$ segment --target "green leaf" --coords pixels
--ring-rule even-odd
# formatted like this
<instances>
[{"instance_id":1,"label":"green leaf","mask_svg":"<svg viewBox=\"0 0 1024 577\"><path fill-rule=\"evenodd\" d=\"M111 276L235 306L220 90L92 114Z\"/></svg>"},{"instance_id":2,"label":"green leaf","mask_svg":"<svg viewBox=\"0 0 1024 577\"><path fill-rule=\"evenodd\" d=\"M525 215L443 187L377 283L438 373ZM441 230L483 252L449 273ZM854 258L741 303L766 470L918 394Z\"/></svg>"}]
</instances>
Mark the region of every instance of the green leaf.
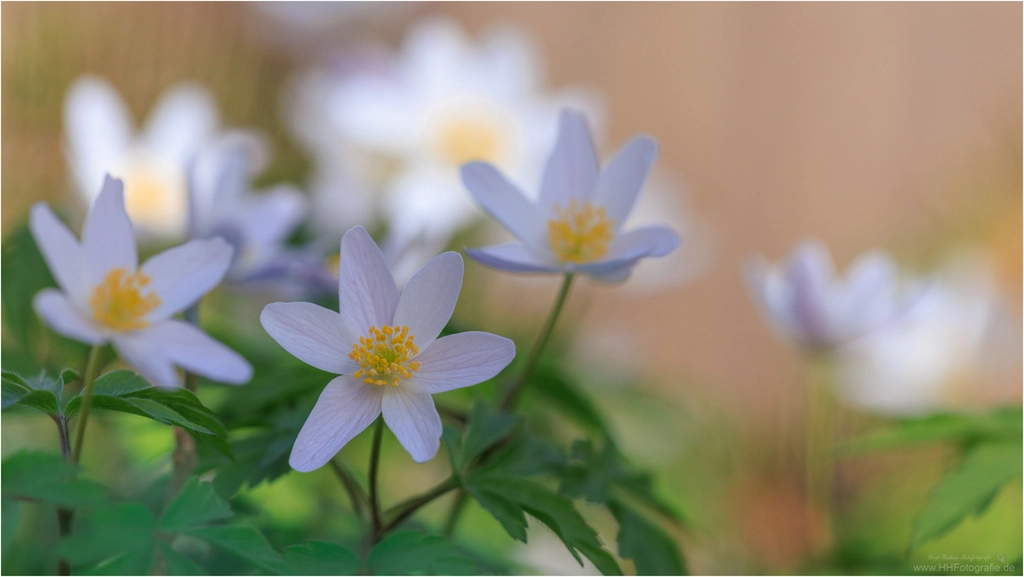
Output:
<instances>
[{"instance_id":1,"label":"green leaf","mask_svg":"<svg viewBox=\"0 0 1024 577\"><path fill-rule=\"evenodd\" d=\"M594 403L571 383L567 375L553 366L545 366L536 372L533 378L534 384L527 389L530 393L543 398L544 402L558 410L558 412L572 420L586 431L597 434L602 437L611 437L610 429Z\"/></svg>"},{"instance_id":2,"label":"green leaf","mask_svg":"<svg viewBox=\"0 0 1024 577\"><path fill-rule=\"evenodd\" d=\"M198 527L183 529L181 533L197 537L234 554L257 567L274 574L285 574L289 573L289 568L279 553L275 550L261 533L253 527L242 525Z\"/></svg>"},{"instance_id":3,"label":"green leaf","mask_svg":"<svg viewBox=\"0 0 1024 577\"><path fill-rule=\"evenodd\" d=\"M172 546L164 542L160 542L159 545L160 552L166 562L167 570L170 575L179 576L206 575L207 571L188 557L174 550Z\"/></svg>"},{"instance_id":4,"label":"green leaf","mask_svg":"<svg viewBox=\"0 0 1024 577\"><path fill-rule=\"evenodd\" d=\"M677 545L672 538L642 516L618 500L613 499L608 502L608 507L619 523L618 544L618 552L621 557L633 559L638 575L685 575L687 570Z\"/></svg>"},{"instance_id":5,"label":"green leaf","mask_svg":"<svg viewBox=\"0 0 1024 577\"><path fill-rule=\"evenodd\" d=\"M461 462L465 464L479 455L490 446L508 435L516 425L518 418L514 415L497 413L482 401L478 401L473 408L462 446L461 457Z\"/></svg>"},{"instance_id":6,"label":"green leaf","mask_svg":"<svg viewBox=\"0 0 1024 577\"><path fill-rule=\"evenodd\" d=\"M126 503L106 508L98 509L80 521L73 529L72 534L61 541L59 547L60 555L74 565L90 564L121 556L127 552L151 557L156 523L151 513L139 503ZM128 557L114 567L131 566L130 561L139 560ZM148 567L143 571L133 571L130 573L148 573Z\"/></svg>"},{"instance_id":7,"label":"green leaf","mask_svg":"<svg viewBox=\"0 0 1024 577\"><path fill-rule=\"evenodd\" d=\"M34 408L55 417L59 414L59 402L65 382L68 377L72 380L77 377L77 373L69 369L65 369L54 379L41 372L36 378L26 379L11 371L3 371L0 380L2 384L2 408L6 409L16 404Z\"/></svg>"},{"instance_id":8,"label":"green leaf","mask_svg":"<svg viewBox=\"0 0 1024 577\"><path fill-rule=\"evenodd\" d=\"M4 499L0 504L0 537L0 555L6 555L10 548L16 540L21 513L20 505L17 501L10 499Z\"/></svg>"},{"instance_id":9,"label":"green leaf","mask_svg":"<svg viewBox=\"0 0 1024 577\"><path fill-rule=\"evenodd\" d=\"M3 473L0 479L3 499L25 499L41 501L67 507L100 504L107 500L106 489L98 483L78 478L78 467L66 461L59 455L35 452L21 451L3 461Z\"/></svg>"},{"instance_id":10,"label":"green leaf","mask_svg":"<svg viewBox=\"0 0 1024 577\"><path fill-rule=\"evenodd\" d=\"M475 476L469 476L465 481L465 489L508 530L510 535L525 542L526 538L525 531L518 527L518 516L525 512L539 520L554 531L582 566L581 554L586 557L605 575L621 575L622 573L615 560L602 546L595 531L588 525L569 500L562 496L551 492L542 485L526 479L511 479Z\"/></svg>"},{"instance_id":11,"label":"green leaf","mask_svg":"<svg viewBox=\"0 0 1024 577\"><path fill-rule=\"evenodd\" d=\"M466 557L451 543L443 537L427 535L418 531L401 531L392 534L377 544L370 552L367 558L367 566L375 575L479 575L479 569L473 561Z\"/></svg>"},{"instance_id":12,"label":"green leaf","mask_svg":"<svg viewBox=\"0 0 1024 577\"><path fill-rule=\"evenodd\" d=\"M837 451L840 456L850 456L870 452L881 451L928 443L957 441L967 445L979 442L1020 440L1022 436L1022 424L1024 420L1021 407L1003 407L987 414L963 414L957 413L933 415L921 418L904 420L893 429L869 435L846 444Z\"/></svg>"},{"instance_id":13,"label":"green leaf","mask_svg":"<svg viewBox=\"0 0 1024 577\"><path fill-rule=\"evenodd\" d=\"M300 575L356 575L361 563L358 557L345 547L332 543L320 541L311 541L304 545L291 546L284 550L284 557L291 569L290 573Z\"/></svg>"},{"instance_id":14,"label":"green leaf","mask_svg":"<svg viewBox=\"0 0 1024 577\"><path fill-rule=\"evenodd\" d=\"M123 575L128 576L149 574L152 562L153 552L152 546L138 549L139 550L128 551L116 557L104 561L85 573L87 575Z\"/></svg>"},{"instance_id":15,"label":"green leaf","mask_svg":"<svg viewBox=\"0 0 1024 577\"><path fill-rule=\"evenodd\" d=\"M207 523L214 520L227 518L233 515L230 506L216 494L211 483L200 482L197 477L192 477L184 486L174 500L168 505L161 518L159 524L160 528L167 531L176 532L186 528Z\"/></svg>"},{"instance_id":16,"label":"green leaf","mask_svg":"<svg viewBox=\"0 0 1024 577\"><path fill-rule=\"evenodd\" d=\"M915 520L910 547L915 547L950 530L970 515L983 512L1002 487L1022 474L1021 444L1017 443L993 443L977 446L967 454L959 468L945 476L933 491L925 509Z\"/></svg>"}]
</instances>

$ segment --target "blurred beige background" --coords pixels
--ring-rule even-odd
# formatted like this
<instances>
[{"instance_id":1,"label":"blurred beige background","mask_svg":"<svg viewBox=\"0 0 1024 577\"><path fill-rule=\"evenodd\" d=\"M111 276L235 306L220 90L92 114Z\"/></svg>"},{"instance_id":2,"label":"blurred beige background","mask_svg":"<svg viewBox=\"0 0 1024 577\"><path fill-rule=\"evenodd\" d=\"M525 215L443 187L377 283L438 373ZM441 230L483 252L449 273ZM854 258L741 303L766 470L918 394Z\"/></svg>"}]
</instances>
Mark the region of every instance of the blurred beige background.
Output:
<instances>
[{"instance_id":1,"label":"blurred beige background","mask_svg":"<svg viewBox=\"0 0 1024 577\"><path fill-rule=\"evenodd\" d=\"M268 130L279 144L273 172L289 175L302 170L304 160L289 144L278 110L281 90L292 69L316 57L315 50L373 34L397 42L405 24L427 13L449 13L473 32L497 23L520 25L532 34L544 52L550 86L590 85L605 94L611 116L603 152L607 154L633 132L650 131L663 143L659 165L682 179L694 216L711 229L712 266L694 282L670 291L638 297L624 291L585 288L586 321L593 331L621 331L636 338L646 363L673 388L681 378L730 404L771 414L802 388L795 354L770 334L748 297L739 267L754 252L778 260L792 244L810 235L825 240L842 266L862 250L882 246L907 263L930 262L952 243L975 242L996 253L1012 311L1019 319L1021 294L1021 6L1017 4L849 4L487 3L416 5L385 18L365 17L370 10L355 11L355 18L306 44L282 48L250 5L232 4L4 4L3 9L3 226L19 222L35 199L57 199L69 189L61 149L61 103L65 89L80 72L99 73L120 87L139 118L162 90L180 78L197 78L213 87L229 125L253 124ZM528 296L546 299L552 283L528 280Z\"/></svg>"}]
</instances>

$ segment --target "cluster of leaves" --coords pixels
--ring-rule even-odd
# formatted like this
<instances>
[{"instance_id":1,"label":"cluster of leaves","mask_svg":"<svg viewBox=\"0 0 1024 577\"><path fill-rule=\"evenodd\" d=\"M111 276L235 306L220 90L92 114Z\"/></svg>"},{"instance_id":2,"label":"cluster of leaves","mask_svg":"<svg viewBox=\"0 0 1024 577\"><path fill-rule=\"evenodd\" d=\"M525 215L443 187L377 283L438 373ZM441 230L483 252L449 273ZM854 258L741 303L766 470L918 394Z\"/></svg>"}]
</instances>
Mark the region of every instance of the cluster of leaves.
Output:
<instances>
[{"instance_id":1,"label":"cluster of leaves","mask_svg":"<svg viewBox=\"0 0 1024 577\"><path fill-rule=\"evenodd\" d=\"M962 456L959 466L944 476L933 490L926 506L914 522L910 547L915 548L950 531L971 516L983 513L1004 486L1022 478L1022 427L1024 416L1020 407L998 408L987 414L940 414L902 421L893 429L873 434L848 444L842 451L846 455L911 447L931 443L950 443L956 446Z\"/></svg>"}]
</instances>

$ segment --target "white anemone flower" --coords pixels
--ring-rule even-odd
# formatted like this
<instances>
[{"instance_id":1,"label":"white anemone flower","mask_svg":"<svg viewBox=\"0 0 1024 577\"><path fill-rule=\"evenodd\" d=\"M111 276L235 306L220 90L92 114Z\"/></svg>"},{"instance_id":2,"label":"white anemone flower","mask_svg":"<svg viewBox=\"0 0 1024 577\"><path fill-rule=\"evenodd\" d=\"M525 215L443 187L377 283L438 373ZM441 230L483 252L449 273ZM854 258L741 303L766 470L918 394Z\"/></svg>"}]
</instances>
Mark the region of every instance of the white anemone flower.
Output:
<instances>
[{"instance_id":1,"label":"white anemone flower","mask_svg":"<svg viewBox=\"0 0 1024 577\"><path fill-rule=\"evenodd\" d=\"M893 318L903 306L897 281L896 268L890 257L882 251L873 251L864 254L851 264L844 278L837 277L832 260L826 247L816 241L808 241L799 245L791 252L784 265L777 268L770 266L760 257L755 258L746 269L749 287L762 312L774 329L784 337L811 351L828 350L879 327Z\"/></svg>"},{"instance_id":2,"label":"white anemone flower","mask_svg":"<svg viewBox=\"0 0 1024 577\"><path fill-rule=\"evenodd\" d=\"M86 205L90 205L104 181L104 175L109 173L125 181L125 198L128 214L140 233L157 240L181 240L187 231L188 202L187 168L201 147L218 129L219 115L213 98L205 88L197 84L183 83L169 89L154 107L141 131L135 130L129 109L117 91L107 82L97 77L86 76L77 80L67 92L64 109L66 153L76 187Z\"/></svg>"},{"instance_id":3,"label":"white anemone flower","mask_svg":"<svg viewBox=\"0 0 1024 577\"><path fill-rule=\"evenodd\" d=\"M952 263L924 288L920 296L894 321L838 349L837 391L841 399L854 406L873 412L894 415L909 415L925 413L952 405L958 385L977 386L987 367L995 364L991 354L996 347L985 346L996 324L998 303L993 270L983 259L966 258Z\"/></svg>"},{"instance_id":4,"label":"white anemone flower","mask_svg":"<svg viewBox=\"0 0 1024 577\"><path fill-rule=\"evenodd\" d=\"M551 273L583 273L600 282L618 282L627 279L637 262L643 258L664 256L679 247L680 239L672 229L662 226L649 226L624 232L621 227L631 212L658 153L657 142L646 136L635 136L600 169L586 117L568 110L561 114L558 140L546 166L537 200L532 202L491 164L471 161L460 169L466 187L485 211L520 240L515 242L466 251L469 256L491 267L518 272Z\"/></svg>"},{"instance_id":5,"label":"white anemone flower","mask_svg":"<svg viewBox=\"0 0 1024 577\"><path fill-rule=\"evenodd\" d=\"M452 20L432 19L412 28L407 35L400 55L382 64L343 72L320 69L303 78L297 86L290 121L298 136L311 151L317 169L311 189L317 208L313 216L314 225L326 233L342 224L366 223L379 218L400 238L390 241L401 245L416 236L446 240L480 214L459 188L458 167L471 159L491 162L517 179L532 180L543 164L541 153L553 139L553 127L560 106L568 104L584 108L598 118L596 99L580 90L548 96L541 89L540 59L534 46L523 34L511 29L489 30L475 43Z\"/></svg>"},{"instance_id":6,"label":"white anemone flower","mask_svg":"<svg viewBox=\"0 0 1024 577\"><path fill-rule=\"evenodd\" d=\"M80 243L45 204L40 203L31 208L30 230L59 288L41 290L32 301L36 312L55 331L69 338L93 345L112 343L121 358L133 366L152 384L163 387L180 386L181 380L175 365L213 380L233 384L243 384L251 378L252 368L246 360L193 325L171 317L192 305L221 281L231 262L232 248L222 239L194 240L155 255L140 267L132 225L126 212L122 181L107 177L85 220Z\"/></svg>"},{"instance_id":7,"label":"white anemone flower","mask_svg":"<svg viewBox=\"0 0 1024 577\"><path fill-rule=\"evenodd\" d=\"M296 470L307 473L326 464L343 446L380 416L416 462L425 462L436 456L443 428L431 395L480 383L496 375L513 360L515 348L511 340L486 332L468 332L437 338L454 311L463 278L463 260L456 252L446 252L434 258L412 277L401 294L379 248L362 227L355 227L344 235L340 248L339 313L305 302L267 304L260 319L269 335L297 359L322 370L340 375L328 383L298 435L288 463Z\"/></svg>"},{"instance_id":8,"label":"white anemone flower","mask_svg":"<svg viewBox=\"0 0 1024 577\"><path fill-rule=\"evenodd\" d=\"M266 168L269 156L269 145L261 135L252 132L232 131L223 134L202 149L190 170L190 235L195 238L222 237L235 247L234 259L227 276L229 281L240 283L264 277L286 254L284 242L305 217L308 209L305 195L297 188L288 184L279 184L260 191L252 190L252 180Z\"/></svg>"}]
</instances>

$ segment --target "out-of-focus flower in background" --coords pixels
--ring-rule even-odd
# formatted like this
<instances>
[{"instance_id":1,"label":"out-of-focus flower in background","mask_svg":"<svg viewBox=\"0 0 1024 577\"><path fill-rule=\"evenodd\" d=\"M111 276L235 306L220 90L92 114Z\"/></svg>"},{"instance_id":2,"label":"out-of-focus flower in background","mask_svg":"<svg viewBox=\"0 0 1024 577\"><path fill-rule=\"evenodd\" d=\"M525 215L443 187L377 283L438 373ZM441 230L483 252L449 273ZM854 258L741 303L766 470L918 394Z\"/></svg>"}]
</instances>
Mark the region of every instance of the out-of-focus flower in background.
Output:
<instances>
[{"instance_id":1,"label":"out-of-focus flower in background","mask_svg":"<svg viewBox=\"0 0 1024 577\"><path fill-rule=\"evenodd\" d=\"M203 147L189 172L190 210L190 235L195 238L222 237L235 247L235 256L227 278L232 282L265 281L274 278L273 270L283 268L280 261L289 257L284 242L306 216L308 209L306 197L300 190L290 184L279 184L260 191L252 191L253 179L265 169L269 156L269 144L262 135L253 132L231 131L221 135Z\"/></svg>"},{"instance_id":2,"label":"out-of-focus flower in background","mask_svg":"<svg viewBox=\"0 0 1024 577\"><path fill-rule=\"evenodd\" d=\"M473 159L494 163L518 182L535 182L543 161L543 154L553 140L559 106L569 103L589 111L597 123L601 121L595 96L579 91L547 96L541 86L541 62L532 44L521 33L508 29L492 30L473 43L453 21L431 19L410 29L400 54L372 64L343 71L325 68L312 71L297 81L287 113L293 131L314 159L315 169L310 187L314 199L313 226L324 234L338 234L354 224L386 224L395 252L404 252L408 242L444 242L479 214L458 183L458 166Z\"/></svg>"},{"instance_id":3,"label":"out-of-focus flower in background","mask_svg":"<svg viewBox=\"0 0 1024 577\"><path fill-rule=\"evenodd\" d=\"M132 365L154 385L165 387L180 386L180 377L175 370L176 365L214 380L240 385L251 378L253 369L244 358L191 324L171 318L194 303L221 281L231 262L232 248L221 239L194 240L156 255L140 267L132 225L125 209L124 186L121 181L106 177L101 190L92 205L84 224L80 244L44 203L33 206L30 223L32 233L61 290L45 288L34 297L33 305L40 317L57 332L70 338L93 345L111 342L121 358Z\"/></svg>"},{"instance_id":4,"label":"out-of-focus flower in background","mask_svg":"<svg viewBox=\"0 0 1024 577\"><path fill-rule=\"evenodd\" d=\"M838 349L837 393L845 402L868 411L891 414L916 414L960 405L957 398L958 388L974 387L984 382L986 368L1000 366L997 357L999 348L990 346L995 321L1001 311L993 270L988 259L977 253L964 253L951 259L927 285L907 310L892 321Z\"/></svg>"},{"instance_id":5,"label":"out-of-focus flower in background","mask_svg":"<svg viewBox=\"0 0 1024 577\"><path fill-rule=\"evenodd\" d=\"M326 464L342 447L380 416L417 463L432 460L439 447L443 427L431 395L477 384L495 376L511 362L516 352L513 341L490 333L471 331L438 338L454 311L462 285L463 257L451 251L433 258L409 280L401 294L379 248L363 227L354 227L341 240L339 270L339 313L308 303L271 303L260 316L265 330L287 351L315 368L341 375L328 383L298 435L288 463L296 470L307 473Z\"/></svg>"},{"instance_id":6,"label":"out-of-focus flower in background","mask_svg":"<svg viewBox=\"0 0 1024 577\"><path fill-rule=\"evenodd\" d=\"M467 251L470 256L487 265L517 272L550 273L556 272L583 273L601 282L618 282L627 278L641 258L664 256L680 245L679 235L665 226L652 226L621 233L621 226L630 214L657 155L657 144L647 136L633 137L601 170L585 116L571 111L562 111L558 140L548 160L536 202L530 200L493 165L475 161L462 166L461 173L466 187L484 210L520 240L515 242Z\"/></svg>"},{"instance_id":7,"label":"out-of-focus flower in background","mask_svg":"<svg viewBox=\"0 0 1024 577\"><path fill-rule=\"evenodd\" d=\"M867 252L850 265L844 279L837 276L832 260L826 247L817 241L806 241L795 248L780 267L773 267L760 257L754 258L745 269L749 287L762 312L773 328L782 336L811 351L829 350L893 320L903 306L909 291L900 291L896 267L888 255L880 251Z\"/></svg>"},{"instance_id":8,"label":"out-of-focus flower in background","mask_svg":"<svg viewBox=\"0 0 1024 577\"><path fill-rule=\"evenodd\" d=\"M87 205L94 199L107 172L124 180L128 214L144 240L174 241L185 238L188 224L188 187L187 170L200 148L218 130L219 114L213 97L203 86L185 82L169 89L152 109L142 130L136 131L129 109L117 91L106 81L93 76L78 78L67 93L64 110L66 156L77 191Z\"/></svg>"}]
</instances>

